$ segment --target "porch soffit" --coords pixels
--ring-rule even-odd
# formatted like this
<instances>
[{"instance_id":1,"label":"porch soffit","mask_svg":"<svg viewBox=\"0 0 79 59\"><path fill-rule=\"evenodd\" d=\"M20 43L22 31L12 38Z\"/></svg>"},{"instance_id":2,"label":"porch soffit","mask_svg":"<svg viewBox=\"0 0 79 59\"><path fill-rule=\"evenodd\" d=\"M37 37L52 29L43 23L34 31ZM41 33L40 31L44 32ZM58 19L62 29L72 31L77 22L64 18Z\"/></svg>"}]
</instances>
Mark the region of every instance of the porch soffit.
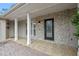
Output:
<instances>
[{"instance_id":1,"label":"porch soffit","mask_svg":"<svg viewBox=\"0 0 79 59\"><path fill-rule=\"evenodd\" d=\"M59 4L61 3L53 4L54 3L50 4L33 4L27 3L29 4L23 4L19 6L18 5L18 9L17 7L7 14L6 13L5 18L9 19L13 19L12 20L17 17L17 18L21 19L22 18L26 19L26 13L29 12L30 12L31 16L31 17L40 16L38 15L43 15L53 12L60 11L65 9L69 9L77 7L77 4L73 3L67 4L68 3ZM35 10L35 8L36 8L36 9Z\"/></svg>"},{"instance_id":2,"label":"porch soffit","mask_svg":"<svg viewBox=\"0 0 79 59\"><path fill-rule=\"evenodd\" d=\"M5 13L4 14L3 16L0 16L0 20L1 19L7 20L8 19L4 17L6 16L14 11L25 4L26 3L20 3L22 4L16 3L14 6Z\"/></svg>"}]
</instances>

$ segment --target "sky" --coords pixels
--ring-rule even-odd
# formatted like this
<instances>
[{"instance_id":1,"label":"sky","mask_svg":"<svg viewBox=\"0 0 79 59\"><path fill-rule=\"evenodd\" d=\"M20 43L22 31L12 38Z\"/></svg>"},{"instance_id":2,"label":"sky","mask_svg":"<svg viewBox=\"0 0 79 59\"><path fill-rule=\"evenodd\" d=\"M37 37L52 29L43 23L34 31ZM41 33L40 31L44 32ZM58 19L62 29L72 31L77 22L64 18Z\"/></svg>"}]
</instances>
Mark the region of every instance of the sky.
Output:
<instances>
[{"instance_id":1,"label":"sky","mask_svg":"<svg viewBox=\"0 0 79 59\"><path fill-rule=\"evenodd\" d=\"M15 3L0 3L0 15L2 15L10 9L14 4Z\"/></svg>"}]
</instances>

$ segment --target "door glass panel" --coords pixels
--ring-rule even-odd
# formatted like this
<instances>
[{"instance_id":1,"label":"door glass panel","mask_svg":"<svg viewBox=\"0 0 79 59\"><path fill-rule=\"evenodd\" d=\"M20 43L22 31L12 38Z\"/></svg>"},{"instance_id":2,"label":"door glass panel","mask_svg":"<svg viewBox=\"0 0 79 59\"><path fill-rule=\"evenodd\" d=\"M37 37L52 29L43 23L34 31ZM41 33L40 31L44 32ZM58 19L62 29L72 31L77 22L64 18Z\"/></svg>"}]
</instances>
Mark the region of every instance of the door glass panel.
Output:
<instances>
[{"instance_id":1,"label":"door glass panel","mask_svg":"<svg viewBox=\"0 0 79 59\"><path fill-rule=\"evenodd\" d=\"M50 21L46 21L46 37L52 37L52 20L48 20Z\"/></svg>"},{"instance_id":2,"label":"door glass panel","mask_svg":"<svg viewBox=\"0 0 79 59\"><path fill-rule=\"evenodd\" d=\"M36 31L35 28L36 30L36 25L34 23L34 30L33 28L34 33L34 37L36 35Z\"/></svg>"}]
</instances>

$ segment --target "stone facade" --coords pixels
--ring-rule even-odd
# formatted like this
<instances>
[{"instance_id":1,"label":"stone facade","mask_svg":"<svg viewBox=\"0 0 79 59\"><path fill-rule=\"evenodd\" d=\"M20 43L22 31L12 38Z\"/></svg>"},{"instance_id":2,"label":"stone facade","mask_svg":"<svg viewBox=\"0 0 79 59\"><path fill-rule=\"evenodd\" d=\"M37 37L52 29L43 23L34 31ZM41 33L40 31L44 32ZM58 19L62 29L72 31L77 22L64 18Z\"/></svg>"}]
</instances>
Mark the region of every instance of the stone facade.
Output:
<instances>
[{"instance_id":1,"label":"stone facade","mask_svg":"<svg viewBox=\"0 0 79 59\"><path fill-rule=\"evenodd\" d=\"M73 35L75 29L74 28L71 23L71 19L70 21L72 15L74 14L75 10L76 9L69 9L65 10L53 13L41 16L40 16L33 18L32 19L32 25L31 23L32 27L32 31L31 29L32 38L31 36L32 40L34 39L39 40L45 40L44 37L44 20L47 19L54 18L54 41L50 41L50 42L60 44L65 44L70 46L77 47L78 43L77 44L77 39L75 39L75 37ZM19 36L21 39L21 37L26 39L26 35L27 37L26 32L26 21L23 21L19 22L19 26L18 24L19 30L18 28L19 32ZM35 29L36 31L36 35L34 35L34 22L36 27ZM13 37L13 35L11 31L10 30L9 36ZM41 21L40 22L40 23L37 22ZM11 25L10 27L12 27Z\"/></svg>"},{"instance_id":2,"label":"stone facade","mask_svg":"<svg viewBox=\"0 0 79 59\"><path fill-rule=\"evenodd\" d=\"M54 18L54 41L51 42L54 42L61 44L64 44L72 46L77 47L77 39L75 39L75 37L73 35L75 29L74 28L71 23L71 16L74 14L75 10L76 9L69 9L67 10L66 10L58 12L52 13L47 15L39 16L35 18L33 18L32 23L32 37L33 39L37 39L44 40L44 20L47 19ZM34 37L33 33L34 35L33 30L33 23L36 23L36 34ZM40 21L40 23L37 22Z\"/></svg>"},{"instance_id":3,"label":"stone facade","mask_svg":"<svg viewBox=\"0 0 79 59\"><path fill-rule=\"evenodd\" d=\"M0 42L4 41L5 39L6 41L6 21L4 20L0 20Z\"/></svg>"}]
</instances>

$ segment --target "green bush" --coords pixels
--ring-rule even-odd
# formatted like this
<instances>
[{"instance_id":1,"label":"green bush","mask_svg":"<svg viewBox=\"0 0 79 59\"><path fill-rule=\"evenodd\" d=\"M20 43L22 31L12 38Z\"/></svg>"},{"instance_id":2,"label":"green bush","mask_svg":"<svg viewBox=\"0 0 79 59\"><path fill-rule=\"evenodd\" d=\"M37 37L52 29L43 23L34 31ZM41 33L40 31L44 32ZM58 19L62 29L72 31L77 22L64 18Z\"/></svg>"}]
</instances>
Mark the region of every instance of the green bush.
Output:
<instances>
[{"instance_id":1,"label":"green bush","mask_svg":"<svg viewBox=\"0 0 79 59\"><path fill-rule=\"evenodd\" d=\"M74 24L74 26L76 30L74 34L74 37L75 35L78 39L79 37L79 10L77 10L75 14L72 16L72 20L71 21L73 26Z\"/></svg>"}]
</instances>

